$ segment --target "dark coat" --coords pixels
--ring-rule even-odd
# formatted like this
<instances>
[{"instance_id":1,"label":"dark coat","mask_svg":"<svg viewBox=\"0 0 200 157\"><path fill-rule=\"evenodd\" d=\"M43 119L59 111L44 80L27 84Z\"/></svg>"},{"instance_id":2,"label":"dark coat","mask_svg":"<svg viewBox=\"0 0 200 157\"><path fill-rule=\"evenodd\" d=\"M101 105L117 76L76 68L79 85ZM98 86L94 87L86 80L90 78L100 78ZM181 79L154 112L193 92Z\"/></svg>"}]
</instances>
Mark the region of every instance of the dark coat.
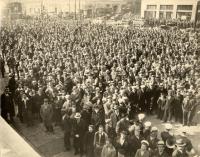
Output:
<instances>
[{"instance_id":1,"label":"dark coat","mask_svg":"<svg viewBox=\"0 0 200 157\"><path fill-rule=\"evenodd\" d=\"M13 100L12 100L10 95L6 96L4 92L1 96L1 113L6 112L6 113L10 113L12 115L10 116L15 116L15 112Z\"/></svg>"},{"instance_id":2,"label":"dark coat","mask_svg":"<svg viewBox=\"0 0 200 157\"><path fill-rule=\"evenodd\" d=\"M167 139L171 137L172 136L168 133L170 132L164 131L162 132L161 133L161 137L164 142L166 142Z\"/></svg>"},{"instance_id":3,"label":"dark coat","mask_svg":"<svg viewBox=\"0 0 200 157\"><path fill-rule=\"evenodd\" d=\"M155 152L153 156L154 157L169 157L169 156L165 151L161 154L159 154L158 150L156 151Z\"/></svg>"},{"instance_id":4,"label":"dark coat","mask_svg":"<svg viewBox=\"0 0 200 157\"><path fill-rule=\"evenodd\" d=\"M149 148L153 151L155 151L157 149L157 145L159 140L158 138L151 139L150 136L147 138L147 140L149 143Z\"/></svg>"},{"instance_id":5,"label":"dark coat","mask_svg":"<svg viewBox=\"0 0 200 157\"><path fill-rule=\"evenodd\" d=\"M63 124L64 132L71 133L72 129L72 119L69 117L71 116L65 115L63 117Z\"/></svg>"},{"instance_id":6,"label":"dark coat","mask_svg":"<svg viewBox=\"0 0 200 157\"><path fill-rule=\"evenodd\" d=\"M79 137L83 139L86 131L86 125L84 120L82 119L81 118L79 124L76 119L73 119L73 125L72 126L73 130L73 134L75 135L79 135Z\"/></svg>"},{"instance_id":7,"label":"dark coat","mask_svg":"<svg viewBox=\"0 0 200 157\"><path fill-rule=\"evenodd\" d=\"M117 123L120 119L120 116L119 115L117 116L118 115L114 112L113 112L110 117L112 123L112 127L115 128L116 128Z\"/></svg>"},{"instance_id":8,"label":"dark coat","mask_svg":"<svg viewBox=\"0 0 200 157\"><path fill-rule=\"evenodd\" d=\"M13 93L16 89L16 82L14 76L10 79L9 79L8 83L8 87L11 92Z\"/></svg>"},{"instance_id":9,"label":"dark coat","mask_svg":"<svg viewBox=\"0 0 200 157\"><path fill-rule=\"evenodd\" d=\"M141 148L141 142L143 139L144 138L140 136L139 139L134 135L132 135L131 137L130 135L129 141L130 139L130 143L131 155L134 156L136 154L137 150Z\"/></svg>"},{"instance_id":10,"label":"dark coat","mask_svg":"<svg viewBox=\"0 0 200 157\"><path fill-rule=\"evenodd\" d=\"M89 131L85 133L84 140L85 148L88 149L92 148L93 150L94 146L94 137L95 133L93 132L89 132Z\"/></svg>"},{"instance_id":11,"label":"dark coat","mask_svg":"<svg viewBox=\"0 0 200 157\"><path fill-rule=\"evenodd\" d=\"M104 131L102 134L100 139L100 137L99 132L96 132L94 138L94 143L95 147L99 147L103 148L103 146L106 142L107 137L108 138L106 133Z\"/></svg>"},{"instance_id":12,"label":"dark coat","mask_svg":"<svg viewBox=\"0 0 200 157\"><path fill-rule=\"evenodd\" d=\"M138 149L135 155L135 157L150 157L150 154L148 150L146 150L142 156L141 151L141 149Z\"/></svg>"},{"instance_id":13,"label":"dark coat","mask_svg":"<svg viewBox=\"0 0 200 157\"><path fill-rule=\"evenodd\" d=\"M130 144L128 140L129 139L125 139L124 143L121 145L119 141L119 139L118 139L115 145L116 148L118 153L122 154L123 155L125 156L123 157L128 157L130 153Z\"/></svg>"},{"instance_id":14,"label":"dark coat","mask_svg":"<svg viewBox=\"0 0 200 157\"><path fill-rule=\"evenodd\" d=\"M96 113L94 110L92 113L91 122L95 127L96 130L99 126L100 125L104 125L105 123L105 115L103 110L101 109Z\"/></svg>"},{"instance_id":15,"label":"dark coat","mask_svg":"<svg viewBox=\"0 0 200 157\"><path fill-rule=\"evenodd\" d=\"M92 132L89 132L89 131L85 133L84 142L85 149L86 153L86 157L94 157L94 134L96 133Z\"/></svg>"},{"instance_id":16,"label":"dark coat","mask_svg":"<svg viewBox=\"0 0 200 157\"><path fill-rule=\"evenodd\" d=\"M172 157L189 157L189 155L184 151L185 152L181 152L178 150L174 150L173 154L172 152Z\"/></svg>"}]
</instances>

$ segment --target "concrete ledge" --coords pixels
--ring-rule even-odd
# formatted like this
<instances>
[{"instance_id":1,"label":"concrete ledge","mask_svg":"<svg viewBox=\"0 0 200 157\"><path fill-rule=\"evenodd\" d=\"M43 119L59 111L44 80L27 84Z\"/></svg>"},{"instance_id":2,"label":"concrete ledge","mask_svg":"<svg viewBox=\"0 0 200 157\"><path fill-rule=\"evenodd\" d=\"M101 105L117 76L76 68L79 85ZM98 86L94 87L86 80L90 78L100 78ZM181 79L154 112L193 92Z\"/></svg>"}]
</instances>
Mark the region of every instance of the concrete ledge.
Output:
<instances>
[{"instance_id":1,"label":"concrete ledge","mask_svg":"<svg viewBox=\"0 0 200 157\"><path fill-rule=\"evenodd\" d=\"M0 117L0 157L41 157L41 155L40 155L26 142L13 128L8 125L2 117Z\"/></svg>"}]
</instances>

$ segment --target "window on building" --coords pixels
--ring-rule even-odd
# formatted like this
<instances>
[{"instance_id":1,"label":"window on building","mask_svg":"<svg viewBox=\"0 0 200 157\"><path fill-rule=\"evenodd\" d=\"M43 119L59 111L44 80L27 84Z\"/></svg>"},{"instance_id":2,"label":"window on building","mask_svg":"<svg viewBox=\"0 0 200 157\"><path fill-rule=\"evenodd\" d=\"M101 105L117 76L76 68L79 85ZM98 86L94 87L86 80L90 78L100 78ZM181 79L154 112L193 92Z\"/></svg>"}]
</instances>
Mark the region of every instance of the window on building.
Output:
<instances>
[{"instance_id":1,"label":"window on building","mask_svg":"<svg viewBox=\"0 0 200 157\"><path fill-rule=\"evenodd\" d=\"M176 17L178 18L176 19L187 20L191 20L192 13L190 12L177 12Z\"/></svg>"},{"instance_id":2,"label":"window on building","mask_svg":"<svg viewBox=\"0 0 200 157\"><path fill-rule=\"evenodd\" d=\"M193 6L191 5L178 5L177 8L177 10L192 10Z\"/></svg>"},{"instance_id":3,"label":"window on building","mask_svg":"<svg viewBox=\"0 0 200 157\"><path fill-rule=\"evenodd\" d=\"M166 12L166 19L171 19L172 17L172 12Z\"/></svg>"},{"instance_id":4,"label":"window on building","mask_svg":"<svg viewBox=\"0 0 200 157\"><path fill-rule=\"evenodd\" d=\"M160 5L160 10L173 10L173 5Z\"/></svg>"},{"instance_id":5,"label":"window on building","mask_svg":"<svg viewBox=\"0 0 200 157\"><path fill-rule=\"evenodd\" d=\"M164 18L164 13L165 12L161 11L159 13L159 18L162 19Z\"/></svg>"},{"instance_id":6,"label":"window on building","mask_svg":"<svg viewBox=\"0 0 200 157\"><path fill-rule=\"evenodd\" d=\"M157 9L157 5L147 5L147 10L156 10Z\"/></svg>"},{"instance_id":7,"label":"window on building","mask_svg":"<svg viewBox=\"0 0 200 157\"><path fill-rule=\"evenodd\" d=\"M156 18L156 11L145 11L144 16L144 18L148 18L146 19L151 18Z\"/></svg>"}]
</instances>

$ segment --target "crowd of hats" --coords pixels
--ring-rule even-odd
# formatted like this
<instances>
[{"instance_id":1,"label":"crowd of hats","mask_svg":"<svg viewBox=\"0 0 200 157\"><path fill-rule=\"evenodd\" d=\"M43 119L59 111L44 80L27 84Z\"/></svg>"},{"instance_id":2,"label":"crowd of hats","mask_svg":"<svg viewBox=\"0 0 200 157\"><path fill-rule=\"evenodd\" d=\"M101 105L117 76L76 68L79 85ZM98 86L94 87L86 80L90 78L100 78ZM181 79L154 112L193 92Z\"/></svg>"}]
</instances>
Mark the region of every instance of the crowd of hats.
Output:
<instances>
[{"instance_id":1,"label":"crowd of hats","mask_svg":"<svg viewBox=\"0 0 200 157\"><path fill-rule=\"evenodd\" d=\"M164 88L169 93L174 94L179 91L183 96L198 94L199 87L199 53L200 47L198 43L199 34L193 31L193 37L190 39L190 32L178 30L142 29L132 29L102 25L84 24L79 25L69 24L58 19L53 21L37 19L16 24L12 24L12 26L2 26L0 31L2 38L1 48L5 58L14 58L15 64L10 66L12 72L16 74L16 78L18 78L18 89L30 95L31 91L43 91L52 104L60 96L67 100L70 99L75 102L75 106L79 105L83 108L98 108L111 99L111 109L115 110L122 104L129 104L130 101L127 95L130 91L140 91L141 89ZM80 91L80 87L84 92L83 97L79 100ZM139 114L137 119L144 119L145 114ZM151 127L151 122L145 122L145 127ZM80 118L82 114L76 113L75 118ZM172 129L172 125L168 124L165 129ZM151 131L159 130L154 126ZM105 122L109 123L110 119L106 119ZM146 141L142 143L149 145Z\"/></svg>"}]
</instances>

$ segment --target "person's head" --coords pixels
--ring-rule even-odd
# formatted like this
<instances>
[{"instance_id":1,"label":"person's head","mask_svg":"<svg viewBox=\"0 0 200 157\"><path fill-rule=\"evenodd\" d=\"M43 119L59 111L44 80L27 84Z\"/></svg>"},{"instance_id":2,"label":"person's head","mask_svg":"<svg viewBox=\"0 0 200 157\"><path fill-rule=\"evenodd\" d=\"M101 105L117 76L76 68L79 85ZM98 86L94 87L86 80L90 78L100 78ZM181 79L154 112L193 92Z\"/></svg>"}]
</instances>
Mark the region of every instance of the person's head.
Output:
<instances>
[{"instance_id":1,"label":"person's head","mask_svg":"<svg viewBox=\"0 0 200 157\"><path fill-rule=\"evenodd\" d=\"M101 124L98 129L99 133L102 133L103 131L103 126Z\"/></svg>"},{"instance_id":2,"label":"person's head","mask_svg":"<svg viewBox=\"0 0 200 157\"><path fill-rule=\"evenodd\" d=\"M145 114L141 114L143 113L139 114L138 115L138 119L140 122L144 121L145 117Z\"/></svg>"},{"instance_id":3,"label":"person's head","mask_svg":"<svg viewBox=\"0 0 200 157\"><path fill-rule=\"evenodd\" d=\"M181 137L180 139L178 139L176 140L176 144L177 150L183 151L185 148L186 143L184 141Z\"/></svg>"},{"instance_id":4,"label":"person's head","mask_svg":"<svg viewBox=\"0 0 200 157\"><path fill-rule=\"evenodd\" d=\"M157 138L158 134L158 128L154 126L154 127L151 128L151 131L150 136L153 138Z\"/></svg>"},{"instance_id":5,"label":"person's head","mask_svg":"<svg viewBox=\"0 0 200 157\"><path fill-rule=\"evenodd\" d=\"M97 112L99 111L99 106L97 105L94 106L94 111Z\"/></svg>"},{"instance_id":6,"label":"person's head","mask_svg":"<svg viewBox=\"0 0 200 157\"><path fill-rule=\"evenodd\" d=\"M76 111L76 105L72 105L72 113L75 113Z\"/></svg>"},{"instance_id":7,"label":"person's head","mask_svg":"<svg viewBox=\"0 0 200 157\"><path fill-rule=\"evenodd\" d=\"M165 127L167 131L171 131L173 126L169 123L168 122L165 126Z\"/></svg>"},{"instance_id":8,"label":"person's head","mask_svg":"<svg viewBox=\"0 0 200 157\"><path fill-rule=\"evenodd\" d=\"M106 119L105 121L108 126L112 126L112 122L111 119Z\"/></svg>"},{"instance_id":9,"label":"person's head","mask_svg":"<svg viewBox=\"0 0 200 157\"><path fill-rule=\"evenodd\" d=\"M107 138L109 139L106 139L106 145L108 146L112 145L112 141L111 138Z\"/></svg>"},{"instance_id":10,"label":"person's head","mask_svg":"<svg viewBox=\"0 0 200 157\"><path fill-rule=\"evenodd\" d=\"M13 76L13 74L9 74L9 78L10 80Z\"/></svg>"},{"instance_id":11,"label":"person's head","mask_svg":"<svg viewBox=\"0 0 200 157\"><path fill-rule=\"evenodd\" d=\"M141 150L145 151L146 150L148 149L149 143L148 141L144 140L142 140L141 143Z\"/></svg>"},{"instance_id":12,"label":"person's head","mask_svg":"<svg viewBox=\"0 0 200 157\"><path fill-rule=\"evenodd\" d=\"M151 122L150 121L146 121L144 124L146 130L150 130L151 128Z\"/></svg>"},{"instance_id":13,"label":"person's head","mask_svg":"<svg viewBox=\"0 0 200 157\"><path fill-rule=\"evenodd\" d=\"M79 121L81 118L81 114L78 112L76 112L75 116L74 116L77 121Z\"/></svg>"},{"instance_id":14,"label":"person's head","mask_svg":"<svg viewBox=\"0 0 200 157\"><path fill-rule=\"evenodd\" d=\"M163 152L165 148L165 146L164 141L160 140L161 141L158 141L157 147L160 154L163 153Z\"/></svg>"},{"instance_id":15,"label":"person's head","mask_svg":"<svg viewBox=\"0 0 200 157\"><path fill-rule=\"evenodd\" d=\"M93 125L89 125L88 128L89 132L93 132L94 128L94 126Z\"/></svg>"},{"instance_id":16,"label":"person's head","mask_svg":"<svg viewBox=\"0 0 200 157\"><path fill-rule=\"evenodd\" d=\"M22 94L22 98L24 99L28 97L27 96L25 92L20 93Z\"/></svg>"},{"instance_id":17,"label":"person's head","mask_svg":"<svg viewBox=\"0 0 200 157\"><path fill-rule=\"evenodd\" d=\"M123 140L124 139L127 137L127 132L126 131L122 131L120 134L120 136Z\"/></svg>"},{"instance_id":18,"label":"person's head","mask_svg":"<svg viewBox=\"0 0 200 157\"><path fill-rule=\"evenodd\" d=\"M5 89L5 94L8 94L9 92L9 88L7 86Z\"/></svg>"},{"instance_id":19,"label":"person's head","mask_svg":"<svg viewBox=\"0 0 200 157\"><path fill-rule=\"evenodd\" d=\"M46 97L44 100L44 104L48 104L48 99Z\"/></svg>"}]
</instances>

